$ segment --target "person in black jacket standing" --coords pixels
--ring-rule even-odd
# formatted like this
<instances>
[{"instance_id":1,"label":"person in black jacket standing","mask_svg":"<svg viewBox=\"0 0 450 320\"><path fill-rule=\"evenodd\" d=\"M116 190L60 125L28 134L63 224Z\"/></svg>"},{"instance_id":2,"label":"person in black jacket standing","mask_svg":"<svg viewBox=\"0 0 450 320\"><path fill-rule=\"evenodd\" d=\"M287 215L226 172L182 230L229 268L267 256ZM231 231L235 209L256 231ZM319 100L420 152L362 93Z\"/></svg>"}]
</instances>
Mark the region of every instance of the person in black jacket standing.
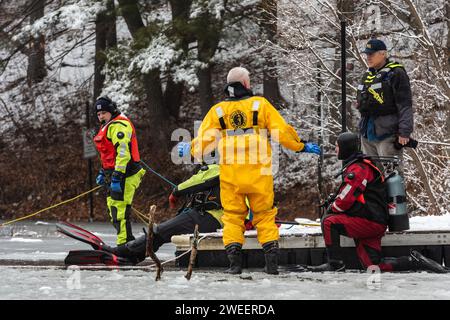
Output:
<instances>
[{"instance_id":1,"label":"person in black jacket standing","mask_svg":"<svg viewBox=\"0 0 450 320\"><path fill-rule=\"evenodd\" d=\"M362 150L365 154L373 156L398 156L401 161L403 157L401 146L407 145L413 130L413 117L412 96L409 78L403 66L396 62L391 62L388 58L386 45L383 41L376 39L371 39L367 44L363 52L366 56L369 69L365 73L358 87L357 96L357 107L361 115L359 127L361 136ZM399 171L403 171L402 166Z\"/></svg>"}]
</instances>

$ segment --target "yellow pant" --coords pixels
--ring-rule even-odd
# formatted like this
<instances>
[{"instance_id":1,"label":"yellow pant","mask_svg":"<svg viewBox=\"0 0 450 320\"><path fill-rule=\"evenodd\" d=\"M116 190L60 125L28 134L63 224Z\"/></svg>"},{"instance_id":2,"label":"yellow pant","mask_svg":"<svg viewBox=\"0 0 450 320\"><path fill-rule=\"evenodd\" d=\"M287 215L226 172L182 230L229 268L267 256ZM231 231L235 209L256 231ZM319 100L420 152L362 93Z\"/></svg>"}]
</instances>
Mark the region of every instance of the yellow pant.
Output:
<instances>
[{"instance_id":1,"label":"yellow pant","mask_svg":"<svg viewBox=\"0 0 450 320\"><path fill-rule=\"evenodd\" d=\"M246 170L240 174L238 170L232 166L221 166L220 180L221 196L221 201L224 208L224 213L222 220L224 225L223 234L223 242L225 246L235 242L243 244L245 239L244 235L245 229L244 221L248 213L248 208L244 199L248 198L249 204L253 214L253 224L257 230L257 237L260 244L280 239L278 228L275 223L275 217L277 213L277 208L273 207L274 194L273 191L273 179L272 175L262 175ZM248 183L243 183L242 176L248 177ZM241 182L240 185L235 182Z\"/></svg>"},{"instance_id":2,"label":"yellow pant","mask_svg":"<svg viewBox=\"0 0 450 320\"><path fill-rule=\"evenodd\" d=\"M117 245L123 244L134 239L129 218L131 206L136 189L138 188L145 173L145 169L142 169L135 174L126 178L122 185L123 194L110 194L107 198L107 205L112 224L113 224L117 232Z\"/></svg>"}]
</instances>

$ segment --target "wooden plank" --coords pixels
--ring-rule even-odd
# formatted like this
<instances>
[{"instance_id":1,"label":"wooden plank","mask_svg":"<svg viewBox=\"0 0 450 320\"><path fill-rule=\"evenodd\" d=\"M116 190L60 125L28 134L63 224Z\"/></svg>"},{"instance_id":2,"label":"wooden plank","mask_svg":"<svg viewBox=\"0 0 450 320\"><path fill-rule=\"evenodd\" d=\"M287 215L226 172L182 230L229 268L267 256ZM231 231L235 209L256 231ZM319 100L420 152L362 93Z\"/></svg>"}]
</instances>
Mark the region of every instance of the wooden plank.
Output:
<instances>
[{"instance_id":1,"label":"wooden plank","mask_svg":"<svg viewBox=\"0 0 450 320\"><path fill-rule=\"evenodd\" d=\"M399 233L387 233L382 240L382 246L410 246L433 245L450 245L450 230L431 230L429 231L411 231ZM308 234L300 235L282 235L279 240L281 249L321 248L325 247L324 241L321 234ZM220 235L211 235L202 240L198 246L198 250L224 250L222 239ZM172 237L172 241L177 247L179 251L189 250L191 243L189 234L181 236L176 236ZM254 235L246 237L246 241L243 247L244 250L257 250L262 248ZM341 236L341 246L346 247L354 247L354 243L353 239L347 237Z\"/></svg>"}]
</instances>

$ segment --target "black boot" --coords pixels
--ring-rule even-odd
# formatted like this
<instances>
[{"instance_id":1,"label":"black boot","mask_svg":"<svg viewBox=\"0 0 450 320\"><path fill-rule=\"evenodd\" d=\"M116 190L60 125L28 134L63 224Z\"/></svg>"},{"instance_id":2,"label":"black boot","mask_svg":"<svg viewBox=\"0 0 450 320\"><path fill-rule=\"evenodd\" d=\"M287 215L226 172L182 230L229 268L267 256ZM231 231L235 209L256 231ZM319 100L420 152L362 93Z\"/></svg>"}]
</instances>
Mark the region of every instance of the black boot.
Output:
<instances>
[{"instance_id":1,"label":"black boot","mask_svg":"<svg viewBox=\"0 0 450 320\"><path fill-rule=\"evenodd\" d=\"M136 264L145 260L146 248L146 242L147 238L146 235L143 235L135 240L134 240L118 246L116 248L112 248L110 252L120 257L123 257L128 259L135 264Z\"/></svg>"},{"instance_id":2,"label":"black boot","mask_svg":"<svg viewBox=\"0 0 450 320\"><path fill-rule=\"evenodd\" d=\"M228 258L230 262L230 268L225 271L225 273L232 274L241 274L242 272L242 252L241 254L242 245L239 243L231 243L225 247L226 252Z\"/></svg>"},{"instance_id":3,"label":"black boot","mask_svg":"<svg viewBox=\"0 0 450 320\"><path fill-rule=\"evenodd\" d=\"M328 271L341 272L345 272L346 267L342 260L329 260L328 262L318 266L309 266L308 265L307 270L313 272L323 272Z\"/></svg>"},{"instance_id":4,"label":"black boot","mask_svg":"<svg viewBox=\"0 0 450 320\"><path fill-rule=\"evenodd\" d=\"M440 264L437 262L431 259L424 256L419 252L415 250L411 250L411 251L410 255L413 263L416 267L416 269L430 271L436 273L448 273L449 271Z\"/></svg>"},{"instance_id":5,"label":"black boot","mask_svg":"<svg viewBox=\"0 0 450 320\"><path fill-rule=\"evenodd\" d=\"M326 248L327 252L328 262L318 266L309 266L307 267L308 271L315 272L335 271L336 272L344 272L346 267L341 257L341 250L340 246L336 246L332 247L330 246Z\"/></svg>"},{"instance_id":6,"label":"black boot","mask_svg":"<svg viewBox=\"0 0 450 320\"><path fill-rule=\"evenodd\" d=\"M444 267L435 261L424 256L416 250L411 250L410 254L409 256L395 257L386 257L382 259L383 263L391 264L394 271L415 271L424 270L437 273L448 273L449 271Z\"/></svg>"},{"instance_id":7,"label":"black boot","mask_svg":"<svg viewBox=\"0 0 450 320\"><path fill-rule=\"evenodd\" d=\"M278 269L278 264L279 246L278 241L272 241L264 244L263 245L263 249L265 256L265 266L264 271L269 274L277 275L279 274Z\"/></svg>"}]
</instances>

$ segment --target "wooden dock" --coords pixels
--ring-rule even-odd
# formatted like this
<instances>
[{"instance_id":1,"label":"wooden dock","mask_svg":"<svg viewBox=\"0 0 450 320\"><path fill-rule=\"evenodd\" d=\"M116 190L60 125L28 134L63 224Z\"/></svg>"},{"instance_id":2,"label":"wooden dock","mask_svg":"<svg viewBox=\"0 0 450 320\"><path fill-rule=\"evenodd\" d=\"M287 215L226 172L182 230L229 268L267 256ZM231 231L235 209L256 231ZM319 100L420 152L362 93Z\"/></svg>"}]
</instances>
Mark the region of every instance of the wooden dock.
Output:
<instances>
[{"instance_id":1,"label":"wooden dock","mask_svg":"<svg viewBox=\"0 0 450 320\"><path fill-rule=\"evenodd\" d=\"M411 249L416 249L426 256L440 263L450 266L450 230L432 230L430 231L408 231L397 233L387 233L382 242L383 256L388 257L397 257L409 254ZM323 238L321 232L311 234L304 234L280 235L280 250L279 265L285 265L301 264L316 265L326 262L326 253ZM220 234L199 235L206 236L198 245L196 267L228 267L228 262ZM246 235L246 241L243 247L243 260L244 268L259 268L264 266L264 257L261 247L256 239L256 235ZM341 245L345 254L345 263L349 269L362 269L356 254L352 238L341 236ZM190 235L172 236L172 241L176 246L176 252L177 256L190 249L192 240ZM189 255L177 259L179 267L187 267Z\"/></svg>"}]
</instances>

